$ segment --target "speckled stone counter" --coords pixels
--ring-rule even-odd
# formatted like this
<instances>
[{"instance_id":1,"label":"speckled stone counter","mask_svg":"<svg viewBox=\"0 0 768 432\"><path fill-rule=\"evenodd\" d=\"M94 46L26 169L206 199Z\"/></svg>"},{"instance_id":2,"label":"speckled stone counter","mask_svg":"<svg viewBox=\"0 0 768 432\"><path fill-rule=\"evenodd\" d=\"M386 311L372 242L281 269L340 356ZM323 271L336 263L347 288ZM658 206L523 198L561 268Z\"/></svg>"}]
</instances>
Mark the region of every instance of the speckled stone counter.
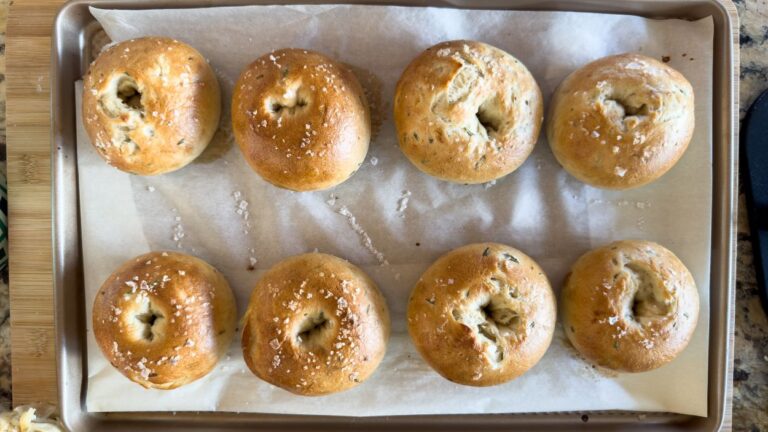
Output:
<instances>
[{"instance_id":1,"label":"speckled stone counter","mask_svg":"<svg viewBox=\"0 0 768 432\"><path fill-rule=\"evenodd\" d=\"M759 301L752 259L750 237L742 195L740 199L738 238L738 257L735 346L733 417L733 429L737 431L768 431L768 321ZM735 0L741 20L741 84L740 95L742 114L760 92L768 88L768 0ZM10 406L10 329L7 273L0 273L0 409ZM0 0L0 172L5 172L5 31L10 0Z\"/></svg>"},{"instance_id":2,"label":"speckled stone counter","mask_svg":"<svg viewBox=\"0 0 768 432\"><path fill-rule=\"evenodd\" d=\"M768 431L768 320L759 300L753 263L750 233L742 193L740 199L738 235L738 253L735 344L733 408L733 427L735 431ZM740 42L741 48L740 103L742 115L758 95L764 90L768 89L768 0L736 0L741 22L741 33Z\"/></svg>"}]
</instances>

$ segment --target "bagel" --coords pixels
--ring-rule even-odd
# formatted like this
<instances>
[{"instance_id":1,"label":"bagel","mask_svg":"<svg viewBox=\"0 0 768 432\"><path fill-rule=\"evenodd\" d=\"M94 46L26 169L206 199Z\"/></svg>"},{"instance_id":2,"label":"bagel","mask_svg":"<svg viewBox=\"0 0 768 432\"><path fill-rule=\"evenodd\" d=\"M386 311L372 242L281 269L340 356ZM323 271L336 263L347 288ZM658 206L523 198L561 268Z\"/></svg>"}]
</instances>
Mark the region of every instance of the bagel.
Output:
<instances>
[{"instance_id":1,"label":"bagel","mask_svg":"<svg viewBox=\"0 0 768 432\"><path fill-rule=\"evenodd\" d=\"M646 241L627 240L615 242L588 252L577 260L567 278L561 296L562 317L566 335L573 345L587 360L616 371L629 372L642 372L657 368L673 360L688 344L696 327L699 311L699 297L692 274L673 253L660 245Z\"/></svg>"},{"instance_id":2,"label":"bagel","mask_svg":"<svg viewBox=\"0 0 768 432\"><path fill-rule=\"evenodd\" d=\"M245 160L263 179L277 186L296 191L306 191L326 189L344 182L360 167L367 153L371 131L369 110L362 88L354 75L344 66L316 52L298 49L282 49L263 56L251 63L241 74L235 86L232 104L232 119L234 135Z\"/></svg>"},{"instance_id":3,"label":"bagel","mask_svg":"<svg viewBox=\"0 0 768 432\"><path fill-rule=\"evenodd\" d=\"M321 395L347 390L365 381L375 370L384 356L390 330L389 316L385 301L375 284L362 270L337 257L320 253L311 253L288 258L275 265L258 281L253 291L245 317L242 341L243 356L250 370L261 379L295 394L309 396Z\"/></svg>"},{"instance_id":4,"label":"bagel","mask_svg":"<svg viewBox=\"0 0 768 432\"><path fill-rule=\"evenodd\" d=\"M236 329L237 314L234 297L226 280L215 268L195 257L175 252L151 252L127 261L111 274L101 287L95 298L92 314L93 334L102 353L114 367L129 379L147 388L168 390L184 385L209 373L228 348Z\"/></svg>"},{"instance_id":5,"label":"bagel","mask_svg":"<svg viewBox=\"0 0 768 432\"><path fill-rule=\"evenodd\" d=\"M508 246L492 243L482 243L460 247L439 258L420 278L413 290L408 303L408 329L415 346L427 363L446 379L461 384L475 386L491 386L511 380L523 374L539 361L551 343L555 326L556 314L555 298L548 280L539 266L525 254Z\"/></svg>"},{"instance_id":6,"label":"bagel","mask_svg":"<svg viewBox=\"0 0 768 432\"><path fill-rule=\"evenodd\" d=\"M543 104L540 89L528 69L516 58L502 50L480 42L460 40L443 42L429 48L413 60L402 74L396 88L394 103L394 118L401 150L416 167L427 174L448 181L468 184L492 181L513 172L525 161L532 151L538 138L543 118Z\"/></svg>"},{"instance_id":7,"label":"bagel","mask_svg":"<svg viewBox=\"0 0 768 432\"><path fill-rule=\"evenodd\" d=\"M141 175L154 175L166 173L182 168L200 155L210 142L218 127L221 109L220 90L214 72L203 56L193 48L176 40L158 37L147 37L123 42L107 47L90 66L84 78L82 105L84 127L97 153L109 164L125 172Z\"/></svg>"},{"instance_id":8,"label":"bagel","mask_svg":"<svg viewBox=\"0 0 768 432\"><path fill-rule=\"evenodd\" d=\"M684 154L692 137L694 125L694 93L691 85L682 74L665 64L649 57L631 53L602 58L586 65L570 74L560 85L553 96L548 117L547 130L548 141L556 158L566 171L582 182L598 187L612 189L627 189L641 186L656 180L672 168Z\"/></svg>"}]
</instances>

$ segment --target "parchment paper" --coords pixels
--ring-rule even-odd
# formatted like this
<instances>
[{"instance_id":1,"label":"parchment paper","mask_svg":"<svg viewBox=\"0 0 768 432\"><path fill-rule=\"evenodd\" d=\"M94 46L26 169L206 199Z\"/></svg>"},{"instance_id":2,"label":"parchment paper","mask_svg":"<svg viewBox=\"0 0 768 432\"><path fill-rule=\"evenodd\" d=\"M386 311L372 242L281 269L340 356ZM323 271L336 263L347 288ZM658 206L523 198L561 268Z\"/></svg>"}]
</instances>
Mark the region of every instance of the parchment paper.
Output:
<instances>
[{"instance_id":1,"label":"parchment paper","mask_svg":"<svg viewBox=\"0 0 768 432\"><path fill-rule=\"evenodd\" d=\"M148 250L177 249L202 257L224 272L236 294L240 315L245 309L251 289L262 272L283 258L315 249L347 258L370 274L384 292L392 315L393 333L384 362L367 382L350 391L319 398L298 397L260 381L245 368L236 336L228 356L207 377L174 391L148 391L127 380L104 360L89 330L87 407L89 411L212 410L361 416L442 413L485 413L612 409L662 411L706 415L711 205L711 97L713 24L710 18L694 22L676 20L654 21L629 16L570 13L472 11L449 9L359 6L258 6L233 8L127 11L91 9L114 41L149 35L166 35L197 47L215 67L224 90L223 130L201 160L177 172L157 177L130 176L106 165L92 149L82 128L78 131L78 158L82 233L88 318L97 288L120 263ZM590 188L567 175L555 161L542 135L532 156L518 171L493 184L464 186L438 181L418 172L399 151L391 118L391 102L398 75L415 55L435 42L461 38L482 40L510 52L529 67L547 99L564 76L594 58L635 50L658 59L664 56L692 82L696 96L696 130L691 146L678 165L657 182L637 190L612 192ZM625 237L658 241L677 254L693 273L701 293L701 318L692 342L677 360L655 371L636 375L602 373L577 356L558 327L552 346L538 365L515 381L490 388L471 388L450 383L433 372L418 355L405 332L405 309L409 292L419 275L441 254L467 243L486 241L504 242L525 251L542 265L558 293L569 264L588 249ZM330 191L297 194L268 185L246 165L228 133L228 107L233 83L242 68L256 57L279 47L313 48L353 66L370 92L371 105L381 124L364 165L352 179Z\"/></svg>"}]
</instances>

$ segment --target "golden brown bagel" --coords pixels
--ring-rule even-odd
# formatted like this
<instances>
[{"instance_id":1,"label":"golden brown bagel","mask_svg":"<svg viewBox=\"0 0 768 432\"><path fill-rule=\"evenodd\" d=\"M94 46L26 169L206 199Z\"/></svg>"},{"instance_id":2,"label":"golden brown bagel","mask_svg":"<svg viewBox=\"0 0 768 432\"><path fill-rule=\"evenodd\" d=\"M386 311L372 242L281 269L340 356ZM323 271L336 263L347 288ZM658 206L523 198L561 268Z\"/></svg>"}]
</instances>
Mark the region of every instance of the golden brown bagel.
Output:
<instances>
[{"instance_id":1,"label":"golden brown bagel","mask_svg":"<svg viewBox=\"0 0 768 432\"><path fill-rule=\"evenodd\" d=\"M539 361L549 347L554 331L556 316L555 298L548 281L540 267L525 254L511 247L494 243L481 243L460 247L439 258L420 278L410 297L408 307L408 329L415 346L427 362L446 379L461 384L476 386L488 386L502 383L522 375Z\"/></svg>"},{"instance_id":2,"label":"golden brown bagel","mask_svg":"<svg viewBox=\"0 0 768 432\"><path fill-rule=\"evenodd\" d=\"M516 170L531 153L538 138L543 117L543 106L541 92L531 73L519 60L502 50L480 42L459 40L441 43L429 48L413 60L403 73L397 85L394 104L394 117L401 149L411 162L423 172L441 179L461 183L481 183L497 179Z\"/></svg>"},{"instance_id":3,"label":"golden brown bagel","mask_svg":"<svg viewBox=\"0 0 768 432\"><path fill-rule=\"evenodd\" d=\"M577 260L566 280L561 297L561 304L566 335L574 346L587 360L616 371L639 372L655 369L671 361L686 347L692 336L699 315L699 297L693 277L685 266L673 253L656 243L645 241L628 240L615 242L588 252Z\"/></svg>"},{"instance_id":4,"label":"golden brown bagel","mask_svg":"<svg viewBox=\"0 0 768 432\"><path fill-rule=\"evenodd\" d=\"M692 137L694 125L694 96L692 87L682 74L662 62L637 54L622 54L596 60L571 73L560 85L553 96L548 117L547 133L550 146L558 161L571 175L584 182L597 187L616 189L624 189L642 186L655 180L671 169L683 155Z\"/></svg>"},{"instance_id":5,"label":"golden brown bagel","mask_svg":"<svg viewBox=\"0 0 768 432\"><path fill-rule=\"evenodd\" d=\"M245 159L262 178L277 186L298 191L318 190L333 187L348 179L361 165L367 153L370 139L370 115L362 88L354 75L344 66L316 52L298 49L282 49L263 56L251 63L241 74L236 84L232 104L232 118L234 135Z\"/></svg>"},{"instance_id":6,"label":"golden brown bagel","mask_svg":"<svg viewBox=\"0 0 768 432\"><path fill-rule=\"evenodd\" d=\"M390 329L390 322L385 300L372 280L358 268L346 261L327 254L312 253L288 258L275 265L259 280L253 291L244 321L242 344L244 358L251 371L265 381L299 395L316 396L345 390L360 384L371 375L384 357Z\"/></svg>"},{"instance_id":7,"label":"golden brown bagel","mask_svg":"<svg viewBox=\"0 0 768 432\"><path fill-rule=\"evenodd\" d=\"M212 69L203 56L193 48L179 41L157 37L148 37L122 42L106 48L91 65L84 79L82 105L84 126L95 149L111 165L126 172L142 175L155 175L174 171L190 163L206 148L218 127L221 106L219 85Z\"/></svg>"},{"instance_id":8,"label":"golden brown bagel","mask_svg":"<svg viewBox=\"0 0 768 432\"><path fill-rule=\"evenodd\" d=\"M151 252L127 261L111 274L101 287L94 302L92 315L94 336L102 352L109 362L125 376L147 388L172 389L200 378L210 372L229 346L236 329L237 314L234 298L227 281L215 268L195 257L175 252Z\"/></svg>"}]
</instances>

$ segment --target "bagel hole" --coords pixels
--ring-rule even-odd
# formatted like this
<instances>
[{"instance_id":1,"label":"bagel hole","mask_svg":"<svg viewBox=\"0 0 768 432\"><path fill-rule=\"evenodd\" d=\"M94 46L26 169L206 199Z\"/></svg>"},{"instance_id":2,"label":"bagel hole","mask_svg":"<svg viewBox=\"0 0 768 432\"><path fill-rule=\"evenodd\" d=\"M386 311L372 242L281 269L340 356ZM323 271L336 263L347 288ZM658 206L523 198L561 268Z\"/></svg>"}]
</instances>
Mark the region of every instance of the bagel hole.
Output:
<instances>
[{"instance_id":1,"label":"bagel hole","mask_svg":"<svg viewBox=\"0 0 768 432\"><path fill-rule=\"evenodd\" d=\"M269 108L272 114L281 115L287 113L293 115L304 108L309 104L309 100L302 87L288 89L281 97L272 99L269 104Z\"/></svg>"},{"instance_id":2,"label":"bagel hole","mask_svg":"<svg viewBox=\"0 0 768 432\"><path fill-rule=\"evenodd\" d=\"M475 337L484 347L484 353L491 364L495 367L504 360L505 350L509 337L517 338L516 334L522 321L518 313L510 307L509 298L505 291L507 287L499 287L496 294L481 297L461 309L457 308L452 309L451 313L455 321L468 328L474 333ZM491 284L499 281L495 277Z\"/></svg>"},{"instance_id":3,"label":"bagel hole","mask_svg":"<svg viewBox=\"0 0 768 432\"><path fill-rule=\"evenodd\" d=\"M625 119L629 117L639 117L648 115L650 111L648 105L634 99L634 93L627 96L614 95L606 99L606 104L609 108L609 109L618 111L617 116L622 119Z\"/></svg>"},{"instance_id":4,"label":"bagel hole","mask_svg":"<svg viewBox=\"0 0 768 432\"><path fill-rule=\"evenodd\" d=\"M499 131L501 128L503 121L503 114L499 107L499 103L498 96L495 96L486 100L479 106L475 115L482 131L484 131L486 136L488 136Z\"/></svg>"},{"instance_id":5,"label":"bagel hole","mask_svg":"<svg viewBox=\"0 0 768 432\"><path fill-rule=\"evenodd\" d=\"M288 105L282 104L278 102L273 102L271 106L271 112L274 114L279 114L285 110L292 115L296 113L296 111L306 106L308 102L304 99L298 99L294 105Z\"/></svg>"},{"instance_id":6,"label":"bagel hole","mask_svg":"<svg viewBox=\"0 0 768 432\"><path fill-rule=\"evenodd\" d=\"M520 316L505 304L491 299L481 307L481 312L485 318L487 320L494 323L499 328L506 328L511 329L518 326L520 322Z\"/></svg>"},{"instance_id":7,"label":"bagel hole","mask_svg":"<svg viewBox=\"0 0 768 432\"><path fill-rule=\"evenodd\" d=\"M483 319L477 326L477 330L480 335L491 342L489 352L487 353L492 361L499 364L504 358L504 350L502 345L500 344L499 337L509 333L515 325L521 322L519 316L511 309L505 306L504 303L491 298L480 306L480 313Z\"/></svg>"},{"instance_id":8,"label":"bagel hole","mask_svg":"<svg viewBox=\"0 0 768 432\"><path fill-rule=\"evenodd\" d=\"M136 319L141 323L141 337L147 341L150 342L155 339L155 333L154 329L155 325L159 324L158 321L164 318L162 315L157 312L152 310L150 305L148 303L146 312L136 315Z\"/></svg>"},{"instance_id":9,"label":"bagel hole","mask_svg":"<svg viewBox=\"0 0 768 432\"><path fill-rule=\"evenodd\" d=\"M325 331L330 328L331 324L330 320L326 316L323 311L320 311L306 316L300 325L296 337L298 343L305 346L318 344L319 340Z\"/></svg>"},{"instance_id":10,"label":"bagel hole","mask_svg":"<svg viewBox=\"0 0 768 432\"><path fill-rule=\"evenodd\" d=\"M642 323L647 320L651 320L665 316L670 313L671 306L664 286L653 273L641 265L634 263L630 263L626 267L634 293L631 303L631 308L633 319L638 322Z\"/></svg>"},{"instance_id":11,"label":"bagel hole","mask_svg":"<svg viewBox=\"0 0 768 432\"><path fill-rule=\"evenodd\" d=\"M135 80L129 76L125 75L120 78L117 84L117 97L124 105L131 109L142 111L144 108L141 101L142 95Z\"/></svg>"},{"instance_id":12,"label":"bagel hole","mask_svg":"<svg viewBox=\"0 0 768 432\"><path fill-rule=\"evenodd\" d=\"M638 107L628 105L624 105L625 116L640 116L648 114L648 108L646 104L642 104Z\"/></svg>"}]
</instances>

